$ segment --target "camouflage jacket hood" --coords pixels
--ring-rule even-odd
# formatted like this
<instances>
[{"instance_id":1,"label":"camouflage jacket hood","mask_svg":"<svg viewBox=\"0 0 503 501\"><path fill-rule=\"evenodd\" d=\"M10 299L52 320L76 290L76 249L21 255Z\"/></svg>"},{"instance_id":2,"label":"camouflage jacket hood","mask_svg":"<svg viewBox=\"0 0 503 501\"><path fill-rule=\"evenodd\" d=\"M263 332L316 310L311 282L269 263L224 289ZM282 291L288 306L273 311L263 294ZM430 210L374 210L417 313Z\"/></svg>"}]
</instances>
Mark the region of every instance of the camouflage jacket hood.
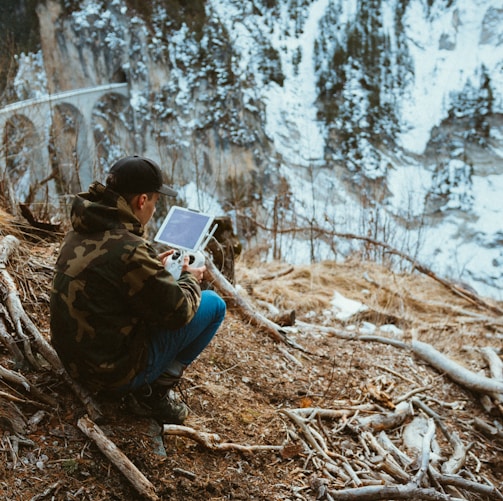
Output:
<instances>
[{"instance_id":1,"label":"camouflage jacket hood","mask_svg":"<svg viewBox=\"0 0 503 501\"><path fill-rule=\"evenodd\" d=\"M142 225L133 213L125 199L113 191L109 190L99 182L95 182L89 186L89 192L80 193L76 196L72 205L71 216L71 221L73 229L79 233L86 234L118 229L122 228L136 235L142 236L144 232Z\"/></svg>"},{"instance_id":2,"label":"camouflage jacket hood","mask_svg":"<svg viewBox=\"0 0 503 501\"><path fill-rule=\"evenodd\" d=\"M126 200L99 183L92 183L88 192L78 194L73 201L71 216L73 230L66 235L57 260L51 293L51 340L63 363L72 377L79 380L92 390L118 388L130 382L145 366L151 330L157 326L169 329L178 329L190 321L199 307L201 290L195 276L185 271L177 281L165 270L152 247L143 237L143 227L132 211Z\"/></svg>"}]
</instances>

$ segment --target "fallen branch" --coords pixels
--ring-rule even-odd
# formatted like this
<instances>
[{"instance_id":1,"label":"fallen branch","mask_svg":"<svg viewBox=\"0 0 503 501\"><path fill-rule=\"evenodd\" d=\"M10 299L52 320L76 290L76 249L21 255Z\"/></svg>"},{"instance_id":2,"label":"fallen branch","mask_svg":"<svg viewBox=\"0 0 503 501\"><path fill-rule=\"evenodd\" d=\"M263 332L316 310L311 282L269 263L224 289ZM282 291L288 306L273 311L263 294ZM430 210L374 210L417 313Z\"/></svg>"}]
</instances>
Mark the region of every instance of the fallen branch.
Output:
<instances>
[{"instance_id":1,"label":"fallen branch","mask_svg":"<svg viewBox=\"0 0 503 501\"><path fill-rule=\"evenodd\" d=\"M359 334L345 330L327 326L323 326L315 324L308 323L301 321L297 320L296 323L297 326L305 329L314 330L335 336L339 338L346 339L357 339Z\"/></svg>"},{"instance_id":2,"label":"fallen branch","mask_svg":"<svg viewBox=\"0 0 503 501\"><path fill-rule=\"evenodd\" d=\"M214 265L211 259L206 259L207 274L212 285L229 307L235 309L244 320L262 329L275 341L290 344L285 335L284 331L276 324L252 308L237 292L233 286Z\"/></svg>"},{"instance_id":3,"label":"fallen branch","mask_svg":"<svg viewBox=\"0 0 503 501\"><path fill-rule=\"evenodd\" d=\"M18 399L4 392L2 392L0 400L0 413L2 430L9 430L20 437L25 435L26 432L27 422L26 418L14 401Z\"/></svg>"},{"instance_id":4,"label":"fallen branch","mask_svg":"<svg viewBox=\"0 0 503 501\"><path fill-rule=\"evenodd\" d=\"M47 489L42 492L39 493L32 497L29 501L40 501L46 498L60 487L61 481L57 481L49 486Z\"/></svg>"},{"instance_id":5,"label":"fallen branch","mask_svg":"<svg viewBox=\"0 0 503 501\"><path fill-rule=\"evenodd\" d=\"M306 440L319 455L328 463L333 463L334 467L338 466L328 454L328 448L325 442L319 433L316 432L308 426L309 420L304 418L292 410L283 409L279 411L290 418L301 430Z\"/></svg>"},{"instance_id":6,"label":"fallen branch","mask_svg":"<svg viewBox=\"0 0 503 501\"><path fill-rule=\"evenodd\" d=\"M8 369L0 365L0 379L3 379L19 385L24 387L25 390L30 390L31 386L27 379L22 375L14 371Z\"/></svg>"},{"instance_id":7,"label":"fallen branch","mask_svg":"<svg viewBox=\"0 0 503 501\"><path fill-rule=\"evenodd\" d=\"M420 399L414 397L410 400L411 404L420 409L427 415L433 418L448 441L451 442L452 439L451 434L447 429L443 422L442 418Z\"/></svg>"},{"instance_id":8,"label":"fallen branch","mask_svg":"<svg viewBox=\"0 0 503 501\"><path fill-rule=\"evenodd\" d=\"M488 347L482 347L480 350L484 358L488 362L489 366L491 377L497 380L503 381L503 362L499 356L494 348Z\"/></svg>"},{"instance_id":9,"label":"fallen branch","mask_svg":"<svg viewBox=\"0 0 503 501\"><path fill-rule=\"evenodd\" d=\"M257 226L266 231L277 234L282 232L282 234L304 232L316 233L323 235L348 239L361 240L377 247L384 248L389 254L398 256L408 262L418 271L426 275L440 283L455 294L463 298L470 303L488 310L498 315L503 315L503 309L493 304L489 303L476 294L454 283L440 277L427 267L421 264L414 258L404 253L384 242L378 241L369 237L354 234L331 231L327 229L319 227L301 227L289 228L281 230L269 228L253 220ZM252 219L248 216L242 214L239 216Z\"/></svg>"},{"instance_id":10,"label":"fallen branch","mask_svg":"<svg viewBox=\"0 0 503 501\"><path fill-rule=\"evenodd\" d=\"M54 407L57 405L57 401L51 396L46 394L39 390L28 381L23 375L17 372L8 369L0 365L0 378L15 384L22 386L30 395L51 406Z\"/></svg>"},{"instance_id":11,"label":"fallen branch","mask_svg":"<svg viewBox=\"0 0 503 501\"><path fill-rule=\"evenodd\" d=\"M8 332L6 324L6 321L8 321L8 314L3 305L0 303L0 340L6 347L12 355L14 364L19 367L25 363L25 357L22 352L17 345L14 339Z\"/></svg>"},{"instance_id":12,"label":"fallen branch","mask_svg":"<svg viewBox=\"0 0 503 501\"><path fill-rule=\"evenodd\" d=\"M499 428L492 425L477 417L475 417L473 421L474 427L492 439L498 438L503 440L503 431Z\"/></svg>"},{"instance_id":13,"label":"fallen branch","mask_svg":"<svg viewBox=\"0 0 503 501\"><path fill-rule=\"evenodd\" d=\"M445 486L455 486L472 492L476 492L484 495L493 500L503 500L503 494L492 485L487 485L468 480L456 475L444 474L442 475L434 471L429 472L438 483Z\"/></svg>"},{"instance_id":14,"label":"fallen branch","mask_svg":"<svg viewBox=\"0 0 503 501\"><path fill-rule=\"evenodd\" d=\"M401 467L395 459L393 454L392 454L368 431L362 432L362 439L366 441L376 454L378 454L382 459L377 465L378 468L383 470L394 478L404 483L410 479L410 476Z\"/></svg>"},{"instance_id":15,"label":"fallen branch","mask_svg":"<svg viewBox=\"0 0 503 501\"><path fill-rule=\"evenodd\" d=\"M38 368L39 364L33 355L29 338L24 332L22 326L27 330L41 355L49 364L53 371L65 381L80 399L93 419L98 420L102 418L102 413L97 404L89 392L70 377L61 362L55 350L42 335L25 311L21 301L14 281L5 268L5 264L9 256L19 245L19 240L12 235L8 235L2 239L0 246L0 277L6 286L8 293L5 301L8 314L19 336L23 338L26 357L34 367Z\"/></svg>"},{"instance_id":16,"label":"fallen branch","mask_svg":"<svg viewBox=\"0 0 503 501\"><path fill-rule=\"evenodd\" d=\"M4 290L4 296L3 300L15 331L19 338L22 342L24 351L24 355L30 364L36 368L41 368L33 354L28 336L24 332L22 326L23 313L24 311L17 292L16 286L14 281L6 269L6 264L10 255L19 247L19 240L15 237L11 235L7 235L2 240L0 246L0 276Z\"/></svg>"},{"instance_id":17,"label":"fallen branch","mask_svg":"<svg viewBox=\"0 0 503 501\"><path fill-rule=\"evenodd\" d=\"M267 275L261 277L261 280L267 281L268 280L274 280L280 277L281 277L285 276L294 271L294 267L292 266L284 270L274 273Z\"/></svg>"},{"instance_id":18,"label":"fallen branch","mask_svg":"<svg viewBox=\"0 0 503 501\"><path fill-rule=\"evenodd\" d=\"M395 460L400 462L404 468L409 468L413 461L410 457L398 448L391 440L388 436L384 430L379 433L378 439L379 443L395 458Z\"/></svg>"},{"instance_id":19,"label":"fallen branch","mask_svg":"<svg viewBox=\"0 0 503 501\"><path fill-rule=\"evenodd\" d=\"M423 437L421 451L421 456L420 467L416 475L412 481L418 486L420 486L426 473L427 473L430 460L431 444L435 434L435 425L434 421L431 417L428 421L428 426L426 431Z\"/></svg>"},{"instance_id":20,"label":"fallen branch","mask_svg":"<svg viewBox=\"0 0 503 501\"><path fill-rule=\"evenodd\" d=\"M458 364L439 352L429 344L418 341L411 341L411 350L419 357L427 362L439 371L444 372L453 380L462 386L468 389L479 393L488 394L503 394L503 381L500 381L476 374Z\"/></svg>"},{"instance_id":21,"label":"fallen branch","mask_svg":"<svg viewBox=\"0 0 503 501\"><path fill-rule=\"evenodd\" d=\"M368 486L357 488L338 490L330 490L329 493L334 500L341 501L368 501L389 500L410 499L434 501L453 501L451 495L443 494L432 488L421 488L412 483L404 485L384 486Z\"/></svg>"},{"instance_id":22,"label":"fallen branch","mask_svg":"<svg viewBox=\"0 0 503 501\"><path fill-rule=\"evenodd\" d=\"M337 419L341 418L345 419L358 412L372 412L376 410L376 405L367 403L353 406L350 405L341 409L329 409L313 407L298 408L290 409L290 412L295 412L297 415L308 418L310 420L317 418Z\"/></svg>"},{"instance_id":23,"label":"fallen branch","mask_svg":"<svg viewBox=\"0 0 503 501\"><path fill-rule=\"evenodd\" d=\"M215 433L210 433L199 431L189 427L180 425L165 424L163 427L163 432L165 435L186 437L198 443L208 449L220 451L231 451L233 450L241 452L272 451L282 451L285 446L279 445L244 445L233 443L221 443L221 439L219 435Z\"/></svg>"},{"instance_id":24,"label":"fallen branch","mask_svg":"<svg viewBox=\"0 0 503 501\"><path fill-rule=\"evenodd\" d=\"M21 214L28 222L32 227L38 230L43 230L42 234L59 232L61 227L61 223L57 223L55 224L36 220L28 205L24 203L20 203L19 206Z\"/></svg>"},{"instance_id":25,"label":"fallen branch","mask_svg":"<svg viewBox=\"0 0 503 501\"><path fill-rule=\"evenodd\" d=\"M408 416L412 415L412 408L410 404L406 402L401 402L396 407L394 411L386 414L377 414L359 418L356 422L356 428L361 430L368 429L379 431L394 428L403 423Z\"/></svg>"},{"instance_id":26,"label":"fallen branch","mask_svg":"<svg viewBox=\"0 0 503 501\"><path fill-rule=\"evenodd\" d=\"M491 377L492 378L498 381L503 381L503 362L496 352L496 350L490 347L484 347L480 350L485 361L488 363ZM491 396L499 407L499 408L503 415L503 394L492 394Z\"/></svg>"},{"instance_id":27,"label":"fallen branch","mask_svg":"<svg viewBox=\"0 0 503 501\"><path fill-rule=\"evenodd\" d=\"M466 447L461 440L457 432L452 432L450 439L450 444L453 449L453 452L450 458L444 463L442 465L441 469L443 474L455 474L461 470L465 463L467 453L473 444L469 444Z\"/></svg>"},{"instance_id":28,"label":"fallen branch","mask_svg":"<svg viewBox=\"0 0 503 501\"><path fill-rule=\"evenodd\" d=\"M140 494L153 501L157 501L160 499L155 492L155 488L151 483L136 467L123 452L118 449L118 448L89 417L84 416L78 420L77 426L88 438L92 439L101 451L117 468L131 483Z\"/></svg>"}]
</instances>

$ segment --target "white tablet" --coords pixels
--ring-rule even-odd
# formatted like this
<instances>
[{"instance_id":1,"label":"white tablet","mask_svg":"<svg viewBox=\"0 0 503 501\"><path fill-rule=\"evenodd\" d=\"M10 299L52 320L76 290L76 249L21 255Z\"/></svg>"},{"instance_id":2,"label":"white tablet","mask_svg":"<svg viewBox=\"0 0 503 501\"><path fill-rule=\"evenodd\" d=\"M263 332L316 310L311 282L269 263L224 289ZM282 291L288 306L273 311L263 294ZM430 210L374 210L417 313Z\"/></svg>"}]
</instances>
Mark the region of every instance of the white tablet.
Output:
<instances>
[{"instance_id":1,"label":"white tablet","mask_svg":"<svg viewBox=\"0 0 503 501\"><path fill-rule=\"evenodd\" d=\"M197 251L203 243L207 239L211 236L210 228L215 216L176 206L172 206L157 233L154 240L180 250Z\"/></svg>"}]
</instances>

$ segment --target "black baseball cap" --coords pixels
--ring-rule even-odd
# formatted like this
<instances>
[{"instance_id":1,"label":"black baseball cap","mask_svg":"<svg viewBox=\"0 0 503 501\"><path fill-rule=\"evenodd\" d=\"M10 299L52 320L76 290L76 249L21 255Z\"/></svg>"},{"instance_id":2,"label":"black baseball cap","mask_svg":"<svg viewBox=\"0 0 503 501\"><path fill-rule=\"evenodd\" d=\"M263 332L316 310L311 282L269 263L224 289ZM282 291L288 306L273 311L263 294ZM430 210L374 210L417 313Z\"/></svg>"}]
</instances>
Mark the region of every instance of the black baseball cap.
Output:
<instances>
[{"instance_id":1,"label":"black baseball cap","mask_svg":"<svg viewBox=\"0 0 503 501\"><path fill-rule=\"evenodd\" d=\"M120 194L131 194L155 192L174 197L177 197L177 192L173 189L163 183L162 171L156 161L135 155L122 158L115 163L110 169L106 182L107 187Z\"/></svg>"}]
</instances>

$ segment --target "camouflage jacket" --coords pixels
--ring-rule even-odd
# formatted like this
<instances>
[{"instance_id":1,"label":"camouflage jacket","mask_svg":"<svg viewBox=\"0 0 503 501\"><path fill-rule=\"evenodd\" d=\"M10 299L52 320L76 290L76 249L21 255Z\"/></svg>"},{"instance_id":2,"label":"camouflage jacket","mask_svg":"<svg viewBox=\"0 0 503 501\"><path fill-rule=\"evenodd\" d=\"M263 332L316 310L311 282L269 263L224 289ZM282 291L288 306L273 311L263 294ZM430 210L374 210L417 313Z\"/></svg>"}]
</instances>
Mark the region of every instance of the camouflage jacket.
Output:
<instances>
[{"instance_id":1,"label":"camouflage jacket","mask_svg":"<svg viewBox=\"0 0 503 501\"><path fill-rule=\"evenodd\" d=\"M171 329L180 328L192 319L199 305L201 292L198 282L192 274L184 272L177 282L164 268L155 251L142 236L144 229L124 198L96 182L90 186L89 192L77 194L73 202L71 216L73 230L66 235L56 264L51 293L51 337L52 343L70 375L92 390L111 389L117 388L132 380L139 371L145 367L151 326L161 326Z\"/></svg>"}]
</instances>

